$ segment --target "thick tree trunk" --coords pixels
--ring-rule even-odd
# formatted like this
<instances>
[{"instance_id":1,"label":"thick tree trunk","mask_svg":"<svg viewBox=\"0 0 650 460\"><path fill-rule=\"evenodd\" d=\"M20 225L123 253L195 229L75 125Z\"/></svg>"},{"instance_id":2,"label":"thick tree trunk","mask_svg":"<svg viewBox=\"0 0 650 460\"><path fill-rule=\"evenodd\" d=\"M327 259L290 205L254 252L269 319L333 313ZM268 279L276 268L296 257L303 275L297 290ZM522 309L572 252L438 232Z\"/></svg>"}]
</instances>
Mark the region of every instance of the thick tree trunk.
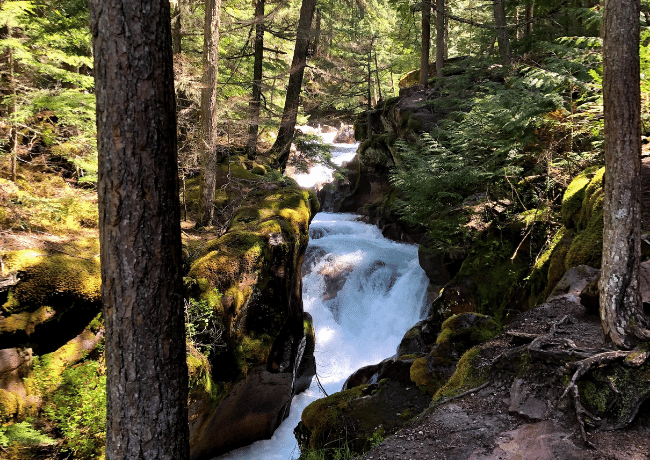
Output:
<instances>
[{"instance_id":1,"label":"thick tree trunk","mask_svg":"<svg viewBox=\"0 0 650 460\"><path fill-rule=\"evenodd\" d=\"M645 325L639 287L639 267L641 251L640 228L640 178L641 148L640 101L639 22L640 0L607 0L605 4L604 27L604 70L603 83L605 126L605 155L606 169L605 180L603 250L601 279L599 284L601 320L605 334L619 347L630 348L635 346L634 325Z\"/></svg>"},{"instance_id":2,"label":"thick tree trunk","mask_svg":"<svg viewBox=\"0 0 650 460\"><path fill-rule=\"evenodd\" d=\"M445 4L444 0L437 0L436 3L436 77L442 77L445 57L445 37L446 33L445 26Z\"/></svg>"},{"instance_id":3,"label":"thick tree trunk","mask_svg":"<svg viewBox=\"0 0 650 460\"><path fill-rule=\"evenodd\" d=\"M183 460L189 458L189 440L187 398L188 389L181 261L180 207L178 194L175 104L169 3L165 0L90 0L97 104L97 137L99 156L99 177L98 188L103 310L106 331L107 405L106 459L166 459Z\"/></svg>"},{"instance_id":4,"label":"thick tree trunk","mask_svg":"<svg viewBox=\"0 0 650 460\"><path fill-rule=\"evenodd\" d=\"M218 117L216 94L218 71L218 56L221 0L206 0L205 9L204 41L203 50L203 70L201 100L201 125L203 141L201 160L200 208L196 226L202 227L210 225L214 217L214 199L216 183L217 164L218 160L217 153L218 140L217 131L217 115Z\"/></svg>"},{"instance_id":5,"label":"thick tree trunk","mask_svg":"<svg viewBox=\"0 0 650 460\"><path fill-rule=\"evenodd\" d=\"M285 169L288 161L296 123L300 99L300 95L306 62L309 41L310 29L315 9L316 0L302 0L294 52L286 94L285 103L281 122L276 140L270 151L276 158L281 170Z\"/></svg>"},{"instance_id":6,"label":"thick tree trunk","mask_svg":"<svg viewBox=\"0 0 650 460\"><path fill-rule=\"evenodd\" d=\"M429 67L430 44L431 40L431 5L428 0L424 0L421 4L422 13L421 20L422 37L421 44L420 80L419 84L425 87L428 85Z\"/></svg>"},{"instance_id":7,"label":"thick tree trunk","mask_svg":"<svg viewBox=\"0 0 650 460\"><path fill-rule=\"evenodd\" d=\"M497 37L501 61L504 66L510 65L512 57L508 32L507 27L504 3L504 0L493 0L493 11L495 22L497 29Z\"/></svg>"},{"instance_id":8,"label":"thick tree trunk","mask_svg":"<svg viewBox=\"0 0 650 460\"><path fill-rule=\"evenodd\" d=\"M249 105L251 121L249 128L247 148L249 158L253 159L257 151L257 142L259 130L259 120L261 108L261 89L263 73L263 61L264 31L265 27L264 20L265 0L257 0L255 12L255 27L256 31L254 49L254 63L253 76L252 99Z\"/></svg>"}]
</instances>

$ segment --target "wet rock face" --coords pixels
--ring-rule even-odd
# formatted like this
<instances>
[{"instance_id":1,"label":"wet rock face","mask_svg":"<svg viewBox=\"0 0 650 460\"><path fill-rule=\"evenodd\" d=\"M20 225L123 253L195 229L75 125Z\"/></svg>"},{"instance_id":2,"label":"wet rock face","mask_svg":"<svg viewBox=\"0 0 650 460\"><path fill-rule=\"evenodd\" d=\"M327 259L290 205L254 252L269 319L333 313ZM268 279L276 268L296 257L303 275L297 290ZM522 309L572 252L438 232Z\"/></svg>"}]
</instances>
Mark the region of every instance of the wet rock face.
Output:
<instances>
[{"instance_id":1,"label":"wet rock face","mask_svg":"<svg viewBox=\"0 0 650 460\"><path fill-rule=\"evenodd\" d=\"M219 410L206 414L190 413L191 446L191 460L207 459L236 448L244 446L261 439L268 439L288 414L287 407L290 403L292 395L291 389L292 373L272 373L262 369L257 369L244 380L236 384L225 400L219 404Z\"/></svg>"}]
</instances>

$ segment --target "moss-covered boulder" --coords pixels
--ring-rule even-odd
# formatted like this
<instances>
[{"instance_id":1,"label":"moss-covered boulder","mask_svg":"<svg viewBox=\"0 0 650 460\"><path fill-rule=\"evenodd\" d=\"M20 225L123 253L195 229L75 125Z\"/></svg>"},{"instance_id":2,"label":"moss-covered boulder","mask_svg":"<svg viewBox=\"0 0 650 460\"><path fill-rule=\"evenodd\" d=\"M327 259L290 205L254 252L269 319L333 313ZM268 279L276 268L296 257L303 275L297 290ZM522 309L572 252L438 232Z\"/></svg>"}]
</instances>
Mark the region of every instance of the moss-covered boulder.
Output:
<instances>
[{"instance_id":1,"label":"moss-covered boulder","mask_svg":"<svg viewBox=\"0 0 650 460\"><path fill-rule=\"evenodd\" d=\"M303 411L302 420L294 432L302 449L321 449L325 447L339 447L345 445L354 452L361 452L368 449L377 438L393 434L409 420L429 406L432 396L444 386L457 370L457 364L466 350L495 336L501 329L490 317L471 313L451 317L444 322L435 342L430 341L428 329L434 326L427 321L422 321L408 331L402 343L417 338L420 346L411 346L413 353L387 359L375 365L365 367L352 374L345 383L343 391L314 402Z\"/></svg>"},{"instance_id":2,"label":"moss-covered boulder","mask_svg":"<svg viewBox=\"0 0 650 460\"><path fill-rule=\"evenodd\" d=\"M99 259L99 245L97 239L90 238L67 244L64 251L55 251L26 249L6 252L1 254L6 270L15 277L17 282L0 294L0 301L4 299L0 309L0 348L31 347L37 355L52 352L82 332L85 328L101 310L100 293L101 281Z\"/></svg>"},{"instance_id":3,"label":"moss-covered boulder","mask_svg":"<svg viewBox=\"0 0 650 460\"><path fill-rule=\"evenodd\" d=\"M313 193L301 189L291 183L268 183L258 178L260 186L250 192L234 215L225 234L202 245L197 244L187 248L190 267L186 281L194 297L213 307L222 329L222 344L212 351L209 361L191 354L189 360L191 376L190 416L192 459L208 458L259 439L268 438L286 415L286 409L294 394L307 388L316 369L313 355L315 338L310 317L303 312L301 270L308 239L309 222L318 209L318 201ZM251 180L247 171L238 171ZM296 366L298 370L294 378L293 371Z\"/></svg>"},{"instance_id":4,"label":"moss-covered boulder","mask_svg":"<svg viewBox=\"0 0 650 460\"><path fill-rule=\"evenodd\" d=\"M585 170L573 179L565 192L562 203L562 221L564 225L556 231L550 242L535 263L529 278L529 282L531 298L530 304L535 305L541 302L550 294L557 283L569 269L582 265L600 268L602 256L603 207L603 184L605 168L592 167Z\"/></svg>"},{"instance_id":5,"label":"moss-covered boulder","mask_svg":"<svg viewBox=\"0 0 650 460\"><path fill-rule=\"evenodd\" d=\"M413 385L406 385L401 382L389 379L384 379L375 384L358 386L354 388L334 394L310 404L303 412L301 422L294 431L298 440L301 450L318 449L325 447L338 447L346 445L354 452L361 452L369 449L373 444L396 431L428 405L430 399Z\"/></svg>"}]
</instances>

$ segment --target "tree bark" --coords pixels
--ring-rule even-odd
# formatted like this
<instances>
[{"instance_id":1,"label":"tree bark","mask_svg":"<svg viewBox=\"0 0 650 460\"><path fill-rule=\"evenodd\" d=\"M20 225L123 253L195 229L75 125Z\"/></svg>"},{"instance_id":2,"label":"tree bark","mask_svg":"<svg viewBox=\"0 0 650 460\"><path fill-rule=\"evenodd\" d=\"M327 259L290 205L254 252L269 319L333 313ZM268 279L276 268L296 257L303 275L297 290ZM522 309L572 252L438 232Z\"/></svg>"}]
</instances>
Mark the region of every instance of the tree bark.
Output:
<instances>
[{"instance_id":1,"label":"tree bark","mask_svg":"<svg viewBox=\"0 0 650 460\"><path fill-rule=\"evenodd\" d=\"M302 0L294 52L286 94L284 109L276 140L269 153L277 158L277 162L281 170L285 170L289 158L291 145L293 138L300 100L300 95L306 62L311 24L315 10L316 0Z\"/></svg>"},{"instance_id":2,"label":"tree bark","mask_svg":"<svg viewBox=\"0 0 650 460\"><path fill-rule=\"evenodd\" d=\"M422 35L421 46L420 78L419 82L421 86L427 87L428 83L430 46L431 38L431 5L428 0L424 0L421 4L422 13L421 20Z\"/></svg>"},{"instance_id":3,"label":"tree bark","mask_svg":"<svg viewBox=\"0 0 650 460\"><path fill-rule=\"evenodd\" d=\"M17 108L17 98L16 85L14 71L15 63L14 65L13 51L10 47L9 52L9 77L11 88L11 100L9 117L11 125L9 138L10 144L11 166L11 180L15 183L17 179L17 141L18 137L17 132L17 121L13 118L16 116Z\"/></svg>"},{"instance_id":4,"label":"tree bark","mask_svg":"<svg viewBox=\"0 0 650 460\"><path fill-rule=\"evenodd\" d=\"M383 100L381 85L380 74L379 75L378 61L376 49L374 53L375 73L377 83L377 87L379 100Z\"/></svg>"},{"instance_id":5,"label":"tree bark","mask_svg":"<svg viewBox=\"0 0 650 460\"><path fill-rule=\"evenodd\" d=\"M256 31L254 49L254 63L253 76L252 99L249 105L250 109L251 122L249 126L249 133L247 148L249 158L253 159L257 151L257 141L259 130L259 120L261 108L261 89L263 73L263 58L264 36L264 20L265 0L257 0L255 10L255 27Z\"/></svg>"},{"instance_id":6,"label":"tree bark","mask_svg":"<svg viewBox=\"0 0 650 460\"><path fill-rule=\"evenodd\" d=\"M320 41L322 21L322 14L320 9L316 9L315 16L315 22L312 53L314 57L320 57Z\"/></svg>"},{"instance_id":7,"label":"tree bark","mask_svg":"<svg viewBox=\"0 0 650 460\"><path fill-rule=\"evenodd\" d=\"M180 206L178 197L176 119L169 3L165 0L90 0L97 107L97 137L99 156L98 190L103 312L105 321L107 396L106 459L189 459L189 444L187 400L188 389L181 261Z\"/></svg>"},{"instance_id":8,"label":"tree bark","mask_svg":"<svg viewBox=\"0 0 650 460\"><path fill-rule=\"evenodd\" d=\"M525 37L530 38L533 31L533 27L534 9L535 0L528 0L525 6L525 18L526 22L525 27Z\"/></svg>"},{"instance_id":9,"label":"tree bark","mask_svg":"<svg viewBox=\"0 0 650 460\"><path fill-rule=\"evenodd\" d=\"M176 55L182 53L182 12L181 1L179 0L175 9L173 13L172 22L172 32L173 54Z\"/></svg>"},{"instance_id":10,"label":"tree bark","mask_svg":"<svg viewBox=\"0 0 650 460\"><path fill-rule=\"evenodd\" d=\"M511 64L512 57L508 32L507 27L504 3L504 0L493 0L493 11L495 22L497 29L497 37L501 62L505 67Z\"/></svg>"},{"instance_id":11,"label":"tree bark","mask_svg":"<svg viewBox=\"0 0 650 460\"><path fill-rule=\"evenodd\" d=\"M437 0L436 3L436 77L442 77L445 57L445 37L446 33L445 26L445 4L444 0Z\"/></svg>"},{"instance_id":12,"label":"tree bark","mask_svg":"<svg viewBox=\"0 0 650 460\"><path fill-rule=\"evenodd\" d=\"M200 227L211 225L214 217L214 200L218 157L217 152L218 142L217 123L218 113L216 99L216 95L218 71L218 56L221 0L206 0L205 9L204 39L203 52L203 69L201 99L201 126L203 141L201 161L200 207L196 225Z\"/></svg>"},{"instance_id":13,"label":"tree bark","mask_svg":"<svg viewBox=\"0 0 650 460\"><path fill-rule=\"evenodd\" d=\"M639 267L641 252L640 227L640 176L641 150L640 99L639 27L640 0L607 0L605 4L604 23L603 84L605 127L605 169L603 250L601 279L599 283L601 320L605 335L621 348L632 348L636 341L632 328L636 325L646 326L639 287Z\"/></svg>"}]
</instances>

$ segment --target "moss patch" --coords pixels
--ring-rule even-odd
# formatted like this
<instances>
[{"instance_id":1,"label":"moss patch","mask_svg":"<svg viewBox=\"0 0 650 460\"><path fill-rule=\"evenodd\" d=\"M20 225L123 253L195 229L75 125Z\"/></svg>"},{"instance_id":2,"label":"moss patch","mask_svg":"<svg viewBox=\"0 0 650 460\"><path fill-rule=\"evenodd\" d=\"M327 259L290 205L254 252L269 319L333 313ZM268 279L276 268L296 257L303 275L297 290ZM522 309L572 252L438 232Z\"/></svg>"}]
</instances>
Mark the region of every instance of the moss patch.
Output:
<instances>
[{"instance_id":1,"label":"moss patch","mask_svg":"<svg viewBox=\"0 0 650 460\"><path fill-rule=\"evenodd\" d=\"M309 443L309 447L313 449L317 449L324 443L330 432L336 429L339 416L343 411L349 407L350 402L360 397L367 386L362 385L351 389L337 393L313 402L304 409L301 418L302 423L310 430L311 434Z\"/></svg>"},{"instance_id":2,"label":"moss patch","mask_svg":"<svg viewBox=\"0 0 650 460\"><path fill-rule=\"evenodd\" d=\"M480 356L480 347L474 347L466 352L461 358L457 365L456 371L446 384L436 392L433 398L434 403L443 398L454 396L462 392L479 386L486 381L487 376L478 370L478 363Z\"/></svg>"},{"instance_id":3,"label":"moss patch","mask_svg":"<svg viewBox=\"0 0 650 460\"><path fill-rule=\"evenodd\" d=\"M576 228L578 215L582 207L585 196L585 192L592 179L598 170L598 167L592 167L586 169L573 179L567 188L563 196L561 211L562 217L562 221L565 227L570 228Z\"/></svg>"}]
</instances>

